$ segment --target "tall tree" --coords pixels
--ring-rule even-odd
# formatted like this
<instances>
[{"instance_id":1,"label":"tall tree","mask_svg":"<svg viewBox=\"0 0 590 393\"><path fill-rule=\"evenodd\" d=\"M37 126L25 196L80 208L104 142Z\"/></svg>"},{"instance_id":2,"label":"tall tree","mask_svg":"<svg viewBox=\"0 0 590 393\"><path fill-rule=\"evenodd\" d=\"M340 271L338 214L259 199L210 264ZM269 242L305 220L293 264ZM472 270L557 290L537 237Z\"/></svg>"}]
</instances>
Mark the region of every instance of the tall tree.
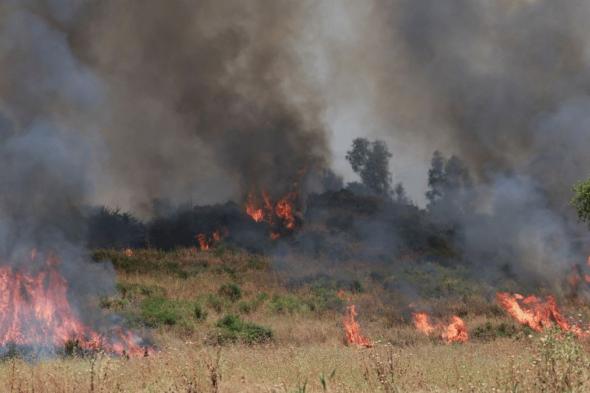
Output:
<instances>
[{"instance_id":1,"label":"tall tree","mask_svg":"<svg viewBox=\"0 0 590 393\"><path fill-rule=\"evenodd\" d=\"M426 197L428 201L428 207L431 211L436 207L441 207L446 211L460 213L470 208L471 205L469 196L472 185L472 181L467 167L462 160L455 156L446 159L439 151L435 151L431 161L431 167L428 173L428 189L426 193Z\"/></svg>"},{"instance_id":2,"label":"tall tree","mask_svg":"<svg viewBox=\"0 0 590 393\"><path fill-rule=\"evenodd\" d=\"M392 177L389 168L389 162L392 155L389 151L387 146L383 141L377 140L372 142L365 138L357 138L353 141L351 149L347 153L346 158L349 162L353 170L359 175L364 186L372 192L378 195L386 196L390 196L392 192Z\"/></svg>"},{"instance_id":3,"label":"tall tree","mask_svg":"<svg viewBox=\"0 0 590 393\"><path fill-rule=\"evenodd\" d=\"M590 179L589 179L575 185L573 189L574 193L574 196L571 202L577 212L579 219L584 222L590 224Z\"/></svg>"}]
</instances>

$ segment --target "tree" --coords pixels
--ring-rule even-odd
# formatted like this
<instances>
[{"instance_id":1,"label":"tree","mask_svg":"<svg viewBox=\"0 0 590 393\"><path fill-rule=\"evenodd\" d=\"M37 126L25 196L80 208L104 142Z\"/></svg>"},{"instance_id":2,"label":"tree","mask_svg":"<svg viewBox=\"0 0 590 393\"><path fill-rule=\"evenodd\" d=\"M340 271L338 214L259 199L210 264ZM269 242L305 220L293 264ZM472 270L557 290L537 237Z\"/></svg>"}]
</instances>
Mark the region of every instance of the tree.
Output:
<instances>
[{"instance_id":1,"label":"tree","mask_svg":"<svg viewBox=\"0 0 590 393\"><path fill-rule=\"evenodd\" d=\"M383 141L377 140L372 142L364 138L356 138L353 142L351 150L347 152L346 158L349 162L353 170L359 175L364 186L377 195L390 196L392 191L391 186L392 182L391 173L389 169L389 161L392 155Z\"/></svg>"},{"instance_id":2,"label":"tree","mask_svg":"<svg viewBox=\"0 0 590 393\"><path fill-rule=\"evenodd\" d=\"M575 209L580 220L589 224L590 224L590 179L586 180L577 184L573 187L574 196L571 202Z\"/></svg>"},{"instance_id":3,"label":"tree","mask_svg":"<svg viewBox=\"0 0 590 393\"><path fill-rule=\"evenodd\" d=\"M462 160L455 156L446 159L439 151L435 151L431 163L431 167L428 173L428 190L425 195L429 202L427 207L431 210L436 206L442 206L446 212L449 210L457 212L462 212L470 208L471 201L469 196L472 185L472 181L467 167Z\"/></svg>"}]
</instances>

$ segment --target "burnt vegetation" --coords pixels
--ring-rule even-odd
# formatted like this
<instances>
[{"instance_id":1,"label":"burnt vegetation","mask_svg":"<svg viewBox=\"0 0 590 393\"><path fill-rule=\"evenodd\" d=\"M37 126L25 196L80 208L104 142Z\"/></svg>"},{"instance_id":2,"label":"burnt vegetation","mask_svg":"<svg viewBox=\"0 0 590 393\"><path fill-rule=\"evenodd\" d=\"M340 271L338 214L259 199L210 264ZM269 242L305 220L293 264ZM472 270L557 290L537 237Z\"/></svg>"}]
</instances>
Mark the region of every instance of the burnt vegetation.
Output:
<instances>
[{"instance_id":1,"label":"burnt vegetation","mask_svg":"<svg viewBox=\"0 0 590 393\"><path fill-rule=\"evenodd\" d=\"M88 214L88 244L90 248L147 248L166 250L187 247L200 247L197 234L211 234L218 230L222 235L217 247L241 248L252 252L271 253L279 249L332 260L351 259L361 257L374 260L388 260L405 255L418 255L423 259L433 259L444 264L462 263L457 244L459 228L443 218L441 212L463 214L466 209L462 197L470 183L468 170L458 158L445 159L439 152L435 152L429 176L428 207L424 209L418 207L408 199L401 183L393 184L388 162L392 156L384 142L359 138L354 140L347 157L354 171L358 173L361 182L352 182L344 185L331 173L324 177L329 184L328 191L303 193L296 217L299 226L297 230L275 239L268 237L268 222L254 222L245 212L243 204L233 202L204 206L184 206L161 208L162 201L154 203L155 216L146 220L141 220L130 213L104 207L91 209Z\"/></svg>"}]
</instances>

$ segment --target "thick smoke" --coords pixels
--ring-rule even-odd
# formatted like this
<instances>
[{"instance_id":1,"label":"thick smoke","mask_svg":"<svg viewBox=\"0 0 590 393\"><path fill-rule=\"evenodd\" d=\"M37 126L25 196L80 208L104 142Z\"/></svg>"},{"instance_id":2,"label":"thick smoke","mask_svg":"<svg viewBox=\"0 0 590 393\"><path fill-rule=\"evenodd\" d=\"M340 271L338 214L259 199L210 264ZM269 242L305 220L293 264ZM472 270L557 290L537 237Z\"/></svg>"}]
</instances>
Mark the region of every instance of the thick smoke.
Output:
<instances>
[{"instance_id":1,"label":"thick smoke","mask_svg":"<svg viewBox=\"0 0 590 393\"><path fill-rule=\"evenodd\" d=\"M346 101L340 97L362 96L352 104L362 114L368 129L375 135L387 138L401 170L421 168L435 149L464 159L476 182L470 197L475 198L474 214L467 219L448 212L449 219L460 221L464 228L466 251L472 261L493 266L510 262L522 273L554 279L556 271L573 262L583 263L588 249L580 246L587 242L587 229L578 224L569 205L572 185L590 174L590 156L584 152L588 135L588 88L590 84L588 41L590 30L584 21L590 14L590 5L584 1L555 2L548 0L457 1L453 0L376 0L361 4L345 3L351 22L342 28L346 40L331 35L326 61L335 72L326 77L327 96L336 107ZM422 190L411 184L412 197L424 192L426 181L421 178Z\"/></svg>"},{"instance_id":2,"label":"thick smoke","mask_svg":"<svg viewBox=\"0 0 590 393\"><path fill-rule=\"evenodd\" d=\"M73 26L67 28L67 37L77 57L98 76L106 88L108 118L103 119L101 132L110 152L106 168L115 199L128 198L132 207L144 207L155 198L165 198L174 201L192 196L195 202L212 202L229 198L240 199L247 192L265 189L278 194L288 191L304 172L321 168L327 153L319 113L320 107L297 66L298 60L290 48L297 32L303 29L303 7L290 2L259 2L205 1L191 2L177 1L151 1L89 1L81 8Z\"/></svg>"}]
</instances>

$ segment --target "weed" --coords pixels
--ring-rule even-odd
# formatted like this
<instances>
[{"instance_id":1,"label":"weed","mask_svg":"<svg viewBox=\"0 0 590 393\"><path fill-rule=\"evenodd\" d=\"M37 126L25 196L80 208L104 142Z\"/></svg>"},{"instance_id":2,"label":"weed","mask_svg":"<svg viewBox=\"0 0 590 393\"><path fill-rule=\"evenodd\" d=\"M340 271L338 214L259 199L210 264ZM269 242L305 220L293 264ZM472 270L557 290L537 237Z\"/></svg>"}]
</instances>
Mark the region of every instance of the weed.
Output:
<instances>
[{"instance_id":1,"label":"weed","mask_svg":"<svg viewBox=\"0 0 590 393\"><path fill-rule=\"evenodd\" d=\"M218 294L232 302L236 302L238 300L242 297L242 293L241 289L238 285L234 283L229 283L231 284L225 284L220 287L218 291Z\"/></svg>"},{"instance_id":2,"label":"weed","mask_svg":"<svg viewBox=\"0 0 590 393\"><path fill-rule=\"evenodd\" d=\"M227 315L218 321L216 325L219 329L218 339L219 343L240 341L249 344L262 343L270 341L273 336L272 331L268 328L241 320L238 316L232 315Z\"/></svg>"}]
</instances>

